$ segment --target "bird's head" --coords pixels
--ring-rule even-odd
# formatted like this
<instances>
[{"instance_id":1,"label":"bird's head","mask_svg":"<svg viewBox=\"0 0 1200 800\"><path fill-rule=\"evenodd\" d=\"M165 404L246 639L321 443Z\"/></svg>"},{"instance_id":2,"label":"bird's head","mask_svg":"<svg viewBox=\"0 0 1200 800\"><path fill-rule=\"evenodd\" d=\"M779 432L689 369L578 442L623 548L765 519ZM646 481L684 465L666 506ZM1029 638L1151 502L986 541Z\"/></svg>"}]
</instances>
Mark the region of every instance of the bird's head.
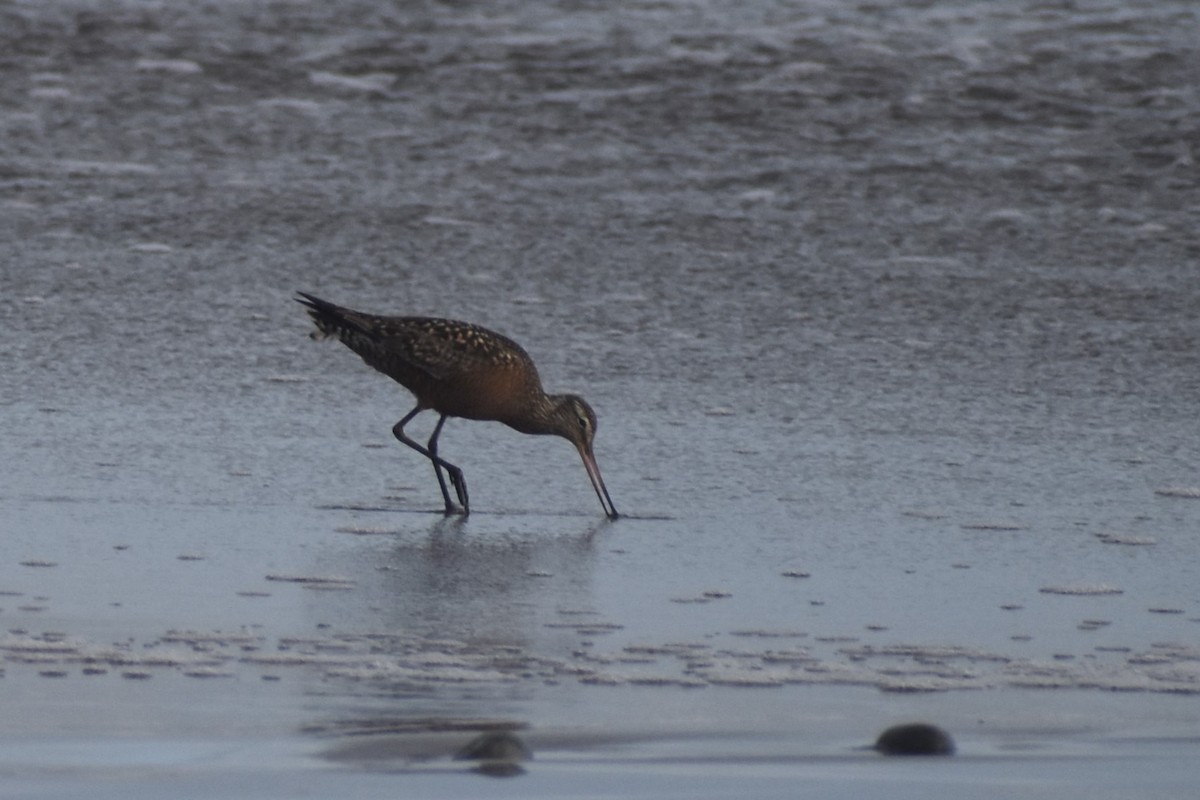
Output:
<instances>
[{"instance_id":1,"label":"bird's head","mask_svg":"<svg viewBox=\"0 0 1200 800\"><path fill-rule=\"evenodd\" d=\"M590 405L579 395L566 394L551 397L554 406L551 416L551 432L569 440L575 445L583 461L589 477L609 519L616 519L618 514L601 477L593 452L593 442L597 426L597 417Z\"/></svg>"},{"instance_id":2,"label":"bird's head","mask_svg":"<svg viewBox=\"0 0 1200 800\"><path fill-rule=\"evenodd\" d=\"M591 451L597 425L597 417L590 405L581 396L570 394L556 396L553 414L554 426L554 433L569 440L578 448Z\"/></svg>"}]
</instances>

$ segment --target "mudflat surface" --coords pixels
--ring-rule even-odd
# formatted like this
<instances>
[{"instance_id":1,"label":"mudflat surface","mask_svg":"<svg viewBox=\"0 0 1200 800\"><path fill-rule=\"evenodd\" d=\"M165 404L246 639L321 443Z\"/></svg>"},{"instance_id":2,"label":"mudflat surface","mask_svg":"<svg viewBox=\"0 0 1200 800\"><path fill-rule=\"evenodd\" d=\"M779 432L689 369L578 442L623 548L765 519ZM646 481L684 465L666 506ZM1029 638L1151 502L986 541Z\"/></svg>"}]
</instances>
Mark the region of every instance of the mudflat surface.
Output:
<instances>
[{"instance_id":1,"label":"mudflat surface","mask_svg":"<svg viewBox=\"0 0 1200 800\"><path fill-rule=\"evenodd\" d=\"M1193 789L1200 704L1200 416L1200 213L1197 13L1190 3L634 3L112 2L0 4L0 406L5 458L0 459L0 788L16 797L126 796L133 789L190 797L377 796L499 796L792 797L796 792L920 798L952 786L957 797L1176 797ZM465 468L475 514L446 520L429 465L390 437L412 398L337 343L313 343L295 289L369 311L466 318L510 334L534 356L549 390L581 392L599 412L597 458L622 519L606 522L571 446L491 424L449 421L441 455ZM481 730L516 730L535 754L512 781L494 781L449 755ZM953 759L892 760L861 749L890 723L939 723L959 744Z\"/></svg>"}]
</instances>

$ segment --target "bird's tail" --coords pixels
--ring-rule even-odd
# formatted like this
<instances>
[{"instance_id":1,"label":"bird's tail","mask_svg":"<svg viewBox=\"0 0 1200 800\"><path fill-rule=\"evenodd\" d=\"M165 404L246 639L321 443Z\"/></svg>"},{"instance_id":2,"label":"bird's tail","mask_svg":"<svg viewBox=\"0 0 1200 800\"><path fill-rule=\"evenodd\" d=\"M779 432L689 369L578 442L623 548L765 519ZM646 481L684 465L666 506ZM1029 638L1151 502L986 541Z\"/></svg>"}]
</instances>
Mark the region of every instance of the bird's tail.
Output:
<instances>
[{"instance_id":1,"label":"bird's tail","mask_svg":"<svg viewBox=\"0 0 1200 800\"><path fill-rule=\"evenodd\" d=\"M304 292L296 292L300 296L295 299L306 307L317 328L312 338L322 338L337 337L345 340L350 337L364 336L374 338L366 317L358 312L337 305Z\"/></svg>"}]
</instances>

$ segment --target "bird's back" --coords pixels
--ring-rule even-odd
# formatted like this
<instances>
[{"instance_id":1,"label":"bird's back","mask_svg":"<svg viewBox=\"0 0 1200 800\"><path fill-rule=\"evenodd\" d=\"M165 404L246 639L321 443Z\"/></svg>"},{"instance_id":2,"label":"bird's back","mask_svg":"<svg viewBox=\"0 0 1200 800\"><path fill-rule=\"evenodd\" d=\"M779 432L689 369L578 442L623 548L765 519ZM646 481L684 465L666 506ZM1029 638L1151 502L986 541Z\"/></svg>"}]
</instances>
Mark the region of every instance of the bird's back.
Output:
<instances>
[{"instance_id":1,"label":"bird's back","mask_svg":"<svg viewBox=\"0 0 1200 800\"><path fill-rule=\"evenodd\" d=\"M542 393L536 366L523 348L509 337L470 323L440 318L380 316L356 311L301 293L317 328L324 336L335 336L371 366L407 387L416 397L420 405L453 416L504 421L516 413L526 397Z\"/></svg>"}]
</instances>

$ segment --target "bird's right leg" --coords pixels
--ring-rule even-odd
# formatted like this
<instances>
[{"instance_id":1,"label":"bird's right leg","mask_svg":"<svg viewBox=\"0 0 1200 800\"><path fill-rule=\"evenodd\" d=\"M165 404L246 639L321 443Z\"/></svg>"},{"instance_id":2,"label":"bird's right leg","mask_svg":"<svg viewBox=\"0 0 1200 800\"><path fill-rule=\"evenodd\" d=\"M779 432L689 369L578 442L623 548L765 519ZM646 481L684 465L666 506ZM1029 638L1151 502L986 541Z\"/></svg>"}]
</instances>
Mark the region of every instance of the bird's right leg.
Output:
<instances>
[{"instance_id":1,"label":"bird's right leg","mask_svg":"<svg viewBox=\"0 0 1200 800\"><path fill-rule=\"evenodd\" d=\"M444 414L439 420L428 448L410 438L404 431L404 426L423 410L422 406L418 405L393 427L393 433L397 440L420 453L430 460L433 465L445 505L445 512L448 516L457 510L450 498L442 471L444 467L449 474L464 513L469 511L466 500L466 488L461 469L437 456L436 451L436 439L446 419Z\"/></svg>"},{"instance_id":2,"label":"bird's right leg","mask_svg":"<svg viewBox=\"0 0 1200 800\"><path fill-rule=\"evenodd\" d=\"M437 440L448 415L442 414L434 430L428 443L428 450L436 468L444 467L449 475L458 500L462 507L464 516L469 514L469 502L465 478L461 469L437 456ZM439 471L438 477L443 489L443 494L446 495L445 488Z\"/></svg>"}]
</instances>

